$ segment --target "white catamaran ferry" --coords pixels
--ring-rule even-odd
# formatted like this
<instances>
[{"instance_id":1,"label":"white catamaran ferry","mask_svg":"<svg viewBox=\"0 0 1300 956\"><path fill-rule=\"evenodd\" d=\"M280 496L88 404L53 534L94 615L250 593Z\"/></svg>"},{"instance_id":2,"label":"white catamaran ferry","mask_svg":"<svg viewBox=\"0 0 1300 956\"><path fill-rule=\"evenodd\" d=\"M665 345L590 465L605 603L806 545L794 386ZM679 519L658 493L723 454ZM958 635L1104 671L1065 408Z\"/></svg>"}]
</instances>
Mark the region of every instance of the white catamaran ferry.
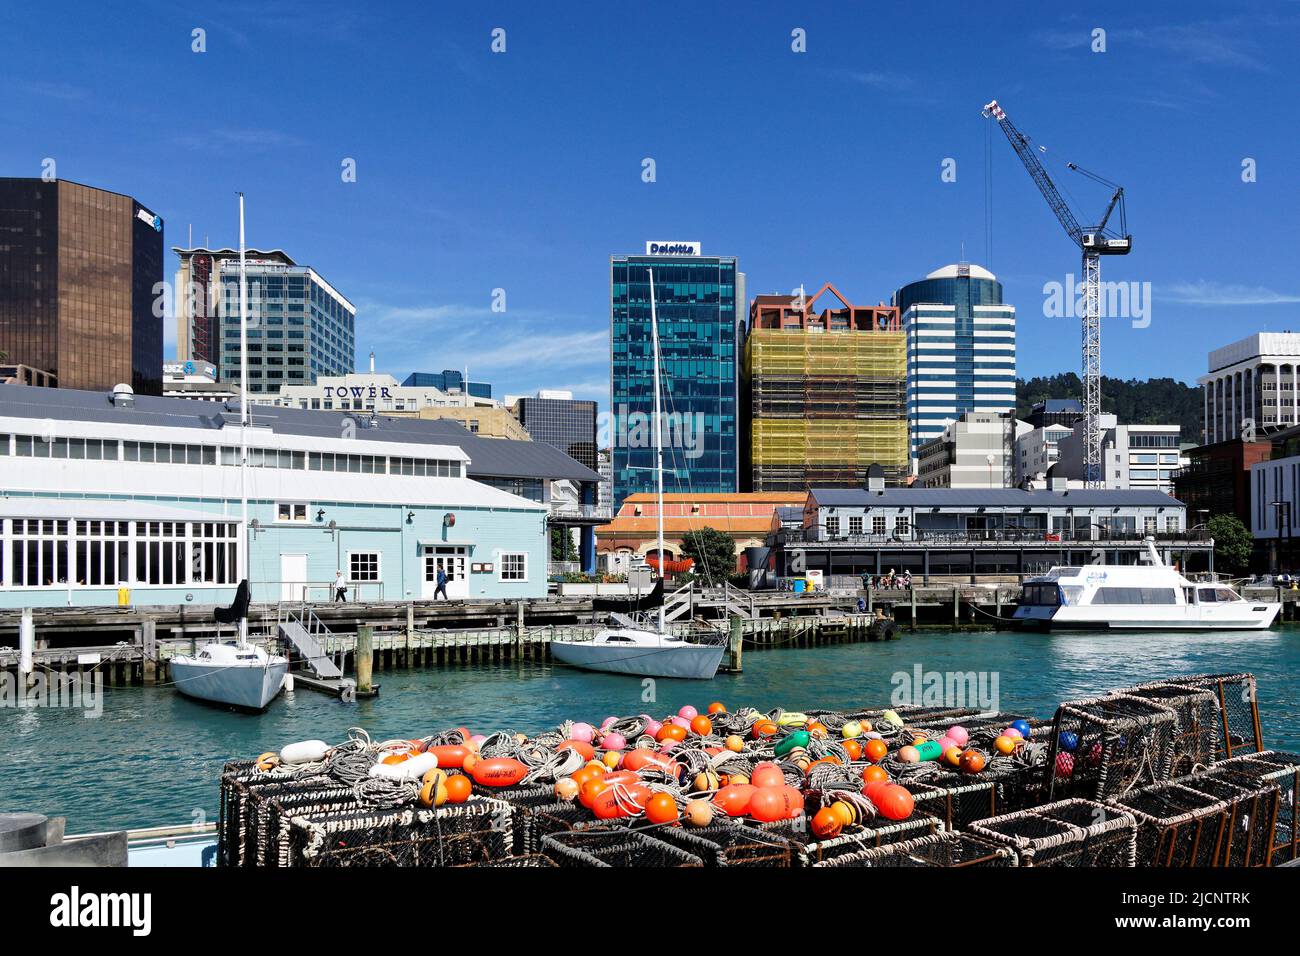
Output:
<instances>
[{"instance_id":1,"label":"white catamaran ferry","mask_svg":"<svg viewBox=\"0 0 1300 956\"><path fill-rule=\"evenodd\" d=\"M1021 626L1064 630L1101 628L1127 630L1220 630L1263 629L1269 627L1280 612L1280 603L1246 600L1234 589L1219 582L1193 582L1162 562L1150 538L1147 542L1148 564L1129 566L1096 565L1056 567L1046 574L1025 580L1022 597L1014 616Z\"/></svg>"}]
</instances>

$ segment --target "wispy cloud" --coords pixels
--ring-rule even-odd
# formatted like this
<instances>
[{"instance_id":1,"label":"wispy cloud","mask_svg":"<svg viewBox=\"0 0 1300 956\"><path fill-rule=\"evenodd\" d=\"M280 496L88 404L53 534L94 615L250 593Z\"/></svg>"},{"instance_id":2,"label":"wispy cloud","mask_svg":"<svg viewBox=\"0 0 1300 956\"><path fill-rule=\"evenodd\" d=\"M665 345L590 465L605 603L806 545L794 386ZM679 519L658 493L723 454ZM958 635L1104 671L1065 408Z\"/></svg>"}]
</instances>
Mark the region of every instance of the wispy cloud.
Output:
<instances>
[{"instance_id":1,"label":"wispy cloud","mask_svg":"<svg viewBox=\"0 0 1300 956\"><path fill-rule=\"evenodd\" d=\"M306 144L303 139L279 130L271 129L218 127L201 129L195 132L181 135L174 139L175 144L192 149L235 148L248 150L295 147Z\"/></svg>"},{"instance_id":2,"label":"wispy cloud","mask_svg":"<svg viewBox=\"0 0 1300 956\"><path fill-rule=\"evenodd\" d=\"M1260 56L1258 44L1242 35L1242 20L1228 19L1219 21L1204 21L1182 24L1166 24L1141 28L1114 28L1106 31L1107 50L1112 51L1126 44L1138 48L1166 53L1198 64L1228 66L1264 72L1269 70ZM1092 42L1091 29L1040 31L1035 35L1038 41L1054 49L1065 50L1089 47Z\"/></svg>"},{"instance_id":3,"label":"wispy cloud","mask_svg":"<svg viewBox=\"0 0 1300 956\"><path fill-rule=\"evenodd\" d=\"M1300 294L1280 292L1264 287L1221 283L1204 280L1182 282L1161 286L1157 291L1160 297L1176 303L1199 306L1256 306L1300 303Z\"/></svg>"},{"instance_id":4,"label":"wispy cloud","mask_svg":"<svg viewBox=\"0 0 1300 956\"><path fill-rule=\"evenodd\" d=\"M839 72L843 78L871 88L888 91L901 92L910 90L914 87L915 83L912 77L907 75L893 72L875 71L862 71L844 70Z\"/></svg>"},{"instance_id":5,"label":"wispy cloud","mask_svg":"<svg viewBox=\"0 0 1300 956\"><path fill-rule=\"evenodd\" d=\"M60 100L67 102L73 102L88 99L90 91L86 88L63 82L56 82L33 80L21 80L14 84L16 91L29 96Z\"/></svg>"}]
</instances>

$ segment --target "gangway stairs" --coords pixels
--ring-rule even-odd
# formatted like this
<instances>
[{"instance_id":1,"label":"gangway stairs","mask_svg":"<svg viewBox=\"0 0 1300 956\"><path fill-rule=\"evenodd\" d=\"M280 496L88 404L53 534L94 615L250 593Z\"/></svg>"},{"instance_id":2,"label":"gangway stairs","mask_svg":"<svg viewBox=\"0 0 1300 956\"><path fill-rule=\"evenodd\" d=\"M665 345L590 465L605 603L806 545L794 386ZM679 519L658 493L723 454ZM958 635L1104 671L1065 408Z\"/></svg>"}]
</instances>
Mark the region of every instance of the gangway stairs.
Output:
<instances>
[{"instance_id":1,"label":"gangway stairs","mask_svg":"<svg viewBox=\"0 0 1300 956\"><path fill-rule=\"evenodd\" d=\"M335 694L346 700L355 700L356 681L345 676L333 656L334 635L312 609L304 605L299 611L281 609L278 620L278 632L282 639L292 646L315 679L300 676L300 680L313 689Z\"/></svg>"}]
</instances>

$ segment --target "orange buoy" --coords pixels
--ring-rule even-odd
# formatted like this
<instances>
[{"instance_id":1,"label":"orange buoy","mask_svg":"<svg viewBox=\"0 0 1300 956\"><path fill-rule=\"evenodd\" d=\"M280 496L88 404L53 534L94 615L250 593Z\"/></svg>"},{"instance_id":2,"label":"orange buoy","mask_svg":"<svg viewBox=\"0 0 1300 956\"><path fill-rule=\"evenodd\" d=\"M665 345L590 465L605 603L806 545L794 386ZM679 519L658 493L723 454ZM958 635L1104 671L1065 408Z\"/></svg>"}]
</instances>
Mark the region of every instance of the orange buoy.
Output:
<instances>
[{"instance_id":1,"label":"orange buoy","mask_svg":"<svg viewBox=\"0 0 1300 956\"><path fill-rule=\"evenodd\" d=\"M984 754L977 750L969 749L962 754L960 762L960 768L963 772L974 774L981 772L987 763Z\"/></svg>"},{"instance_id":2,"label":"orange buoy","mask_svg":"<svg viewBox=\"0 0 1300 956\"><path fill-rule=\"evenodd\" d=\"M483 758L479 755L477 751L473 751L464 758L461 769L468 773L472 774L474 768Z\"/></svg>"},{"instance_id":3,"label":"orange buoy","mask_svg":"<svg viewBox=\"0 0 1300 956\"><path fill-rule=\"evenodd\" d=\"M875 782L889 782L889 777L888 773L884 768L874 765L863 768L862 777L864 784L869 784Z\"/></svg>"},{"instance_id":4,"label":"orange buoy","mask_svg":"<svg viewBox=\"0 0 1300 956\"><path fill-rule=\"evenodd\" d=\"M586 760L591 760L595 758L595 749L590 743L572 739L561 742L556 748L556 752L560 752L567 749L576 751Z\"/></svg>"},{"instance_id":5,"label":"orange buoy","mask_svg":"<svg viewBox=\"0 0 1300 956\"><path fill-rule=\"evenodd\" d=\"M786 796L780 787L774 786L760 786L752 793L748 809L749 815L761 822L772 822L786 818L788 812L786 804Z\"/></svg>"},{"instance_id":6,"label":"orange buoy","mask_svg":"<svg viewBox=\"0 0 1300 956\"><path fill-rule=\"evenodd\" d=\"M472 784L469 777L462 774L456 774L447 778L445 785L448 802L454 804L464 803L472 793Z\"/></svg>"},{"instance_id":7,"label":"orange buoy","mask_svg":"<svg viewBox=\"0 0 1300 956\"><path fill-rule=\"evenodd\" d=\"M436 745L427 747L425 752L434 754L438 760L438 767L446 769L462 769L465 761L473 752L469 747L462 745Z\"/></svg>"},{"instance_id":8,"label":"orange buoy","mask_svg":"<svg viewBox=\"0 0 1300 956\"><path fill-rule=\"evenodd\" d=\"M896 784L886 784L875 791L870 797L883 816L890 820L899 821L907 819L913 811L914 803L912 794L903 786Z\"/></svg>"},{"instance_id":9,"label":"orange buoy","mask_svg":"<svg viewBox=\"0 0 1300 956\"><path fill-rule=\"evenodd\" d=\"M888 754L888 745L882 740L878 738L869 738L864 746L863 752L867 759L875 763L879 763Z\"/></svg>"},{"instance_id":10,"label":"orange buoy","mask_svg":"<svg viewBox=\"0 0 1300 956\"><path fill-rule=\"evenodd\" d=\"M721 713L725 714L727 711L725 705L720 702L717 701L710 703L707 709L708 714L712 715Z\"/></svg>"},{"instance_id":11,"label":"orange buoy","mask_svg":"<svg viewBox=\"0 0 1300 956\"><path fill-rule=\"evenodd\" d=\"M843 825L841 817L831 807L823 807L814 816L811 825L814 835L825 838L836 836L841 832Z\"/></svg>"},{"instance_id":12,"label":"orange buoy","mask_svg":"<svg viewBox=\"0 0 1300 956\"><path fill-rule=\"evenodd\" d=\"M514 758L498 757L477 760L470 771L475 783L491 787L501 787L512 786L520 782L529 771L527 766Z\"/></svg>"},{"instance_id":13,"label":"orange buoy","mask_svg":"<svg viewBox=\"0 0 1300 956\"><path fill-rule=\"evenodd\" d=\"M660 742L671 740L677 742L685 741L687 734L687 730L679 725L671 723L665 723L660 729L656 736L656 740Z\"/></svg>"},{"instance_id":14,"label":"orange buoy","mask_svg":"<svg viewBox=\"0 0 1300 956\"><path fill-rule=\"evenodd\" d=\"M752 773L750 783L759 788L782 786L786 783L783 773L776 764L769 762L757 764Z\"/></svg>"},{"instance_id":15,"label":"orange buoy","mask_svg":"<svg viewBox=\"0 0 1300 956\"><path fill-rule=\"evenodd\" d=\"M579 792L579 802L590 809L595 798L612 786L599 777L594 777L581 784Z\"/></svg>"},{"instance_id":16,"label":"orange buoy","mask_svg":"<svg viewBox=\"0 0 1300 956\"><path fill-rule=\"evenodd\" d=\"M447 802L449 794L446 784L448 778L445 771L436 768L428 771L423 777L419 794L419 802L425 807L432 807L441 806Z\"/></svg>"},{"instance_id":17,"label":"orange buoy","mask_svg":"<svg viewBox=\"0 0 1300 956\"><path fill-rule=\"evenodd\" d=\"M737 784L733 783L721 788L711 802L729 816L735 817L744 815L748 811L752 797L758 788L750 784Z\"/></svg>"},{"instance_id":18,"label":"orange buoy","mask_svg":"<svg viewBox=\"0 0 1300 956\"><path fill-rule=\"evenodd\" d=\"M653 795L649 787L640 783L636 784L609 786L595 797L589 806L598 819L610 819L635 816L643 810Z\"/></svg>"},{"instance_id":19,"label":"orange buoy","mask_svg":"<svg viewBox=\"0 0 1300 956\"><path fill-rule=\"evenodd\" d=\"M706 716L702 715L698 715L690 721L692 733L693 732L700 736L705 736L712 733L712 721Z\"/></svg>"},{"instance_id":20,"label":"orange buoy","mask_svg":"<svg viewBox=\"0 0 1300 956\"><path fill-rule=\"evenodd\" d=\"M724 746L730 751L740 753L744 747L744 742L742 738L736 735L729 735L724 742Z\"/></svg>"},{"instance_id":21,"label":"orange buoy","mask_svg":"<svg viewBox=\"0 0 1300 956\"><path fill-rule=\"evenodd\" d=\"M708 826L712 822L715 808L709 801L702 799L695 799L687 803L685 814L686 818L693 826L700 827Z\"/></svg>"},{"instance_id":22,"label":"orange buoy","mask_svg":"<svg viewBox=\"0 0 1300 956\"><path fill-rule=\"evenodd\" d=\"M625 752L622 765L626 770L637 771L649 764L654 764L667 770L673 766L673 758L667 754L643 748L638 748Z\"/></svg>"},{"instance_id":23,"label":"orange buoy","mask_svg":"<svg viewBox=\"0 0 1300 956\"><path fill-rule=\"evenodd\" d=\"M693 782L695 791L706 791L710 792L715 791L719 788L721 784L719 775L713 769L708 769L696 775Z\"/></svg>"},{"instance_id":24,"label":"orange buoy","mask_svg":"<svg viewBox=\"0 0 1300 956\"><path fill-rule=\"evenodd\" d=\"M387 755L381 759L381 763L387 765L395 765L405 762L411 758L410 752L401 752Z\"/></svg>"},{"instance_id":25,"label":"orange buoy","mask_svg":"<svg viewBox=\"0 0 1300 956\"><path fill-rule=\"evenodd\" d=\"M580 788L580 784L571 777L564 777L556 781L555 790L556 795L560 800L570 801L578 796Z\"/></svg>"},{"instance_id":26,"label":"orange buoy","mask_svg":"<svg viewBox=\"0 0 1300 956\"><path fill-rule=\"evenodd\" d=\"M863 755L862 745L855 739L847 739L842 743L845 749L852 761L857 761L861 759Z\"/></svg>"},{"instance_id":27,"label":"orange buoy","mask_svg":"<svg viewBox=\"0 0 1300 956\"><path fill-rule=\"evenodd\" d=\"M661 824L676 823L680 816L675 799L670 793L660 792L653 794L645 804L645 816L648 821L655 824Z\"/></svg>"},{"instance_id":28,"label":"orange buoy","mask_svg":"<svg viewBox=\"0 0 1300 956\"><path fill-rule=\"evenodd\" d=\"M766 737L775 735L778 730L777 724L770 720L760 720L754 724L752 734L754 738Z\"/></svg>"}]
</instances>

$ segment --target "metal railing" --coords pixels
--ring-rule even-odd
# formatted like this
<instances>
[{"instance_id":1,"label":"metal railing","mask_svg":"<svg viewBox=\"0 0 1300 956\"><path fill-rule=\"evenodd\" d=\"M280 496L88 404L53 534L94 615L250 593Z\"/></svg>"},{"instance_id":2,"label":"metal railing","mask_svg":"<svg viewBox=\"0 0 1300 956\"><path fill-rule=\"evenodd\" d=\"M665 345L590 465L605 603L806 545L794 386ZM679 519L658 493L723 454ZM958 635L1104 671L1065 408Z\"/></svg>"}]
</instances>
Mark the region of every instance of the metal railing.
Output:
<instances>
[{"instance_id":1,"label":"metal railing","mask_svg":"<svg viewBox=\"0 0 1300 956\"><path fill-rule=\"evenodd\" d=\"M803 543L856 545L876 548L939 545L967 545L997 543L1024 543L1041 544L1073 543L1082 544L1105 542L1141 544L1149 536L1158 544L1210 544L1213 538L1206 530L1153 532L1135 531L1113 531L1097 527L1089 531L1029 529L1003 529L931 531L919 529L906 536L863 534L823 535L817 532L809 533L802 530L785 530L774 533L777 544L794 544Z\"/></svg>"},{"instance_id":2,"label":"metal railing","mask_svg":"<svg viewBox=\"0 0 1300 956\"><path fill-rule=\"evenodd\" d=\"M258 580L256 586L267 594L285 594L288 587L290 597L281 599L280 603L288 602L304 604L317 603L331 603L335 600L334 581L303 582L299 581L268 581ZM346 600L350 602L384 601L384 581L347 581Z\"/></svg>"}]
</instances>

